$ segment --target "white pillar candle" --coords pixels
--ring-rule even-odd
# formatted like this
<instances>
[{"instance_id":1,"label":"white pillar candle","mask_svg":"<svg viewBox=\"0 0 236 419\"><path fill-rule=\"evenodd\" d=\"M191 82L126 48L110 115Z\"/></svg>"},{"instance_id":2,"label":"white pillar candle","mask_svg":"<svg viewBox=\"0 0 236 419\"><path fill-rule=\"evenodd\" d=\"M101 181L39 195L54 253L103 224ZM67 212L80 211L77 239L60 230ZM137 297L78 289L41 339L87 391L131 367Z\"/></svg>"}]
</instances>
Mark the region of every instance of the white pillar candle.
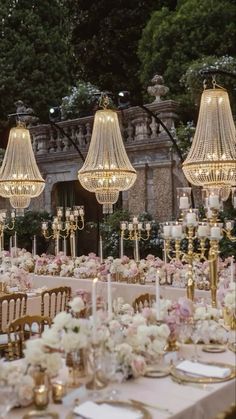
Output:
<instances>
[{"instance_id":1,"label":"white pillar candle","mask_svg":"<svg viewBox=\"0 0 236 419\"><path fill-rule=\"evenodd\" d=\"M9 252L11 257L13 257L12 250L12 242L13 244L12 240L12 236L10 236L9 243Z\"/></svg>"},{"instance_id":2,"label":"white pillar candle","mask_svg":"<svg viewBox=\"0 0 236 419\"><path fill-rule=\"evenodd\" d=\"M139 241L137 236L136 234L135 241L135 261L138 262L139 262Z\"/></svg>"},{"instance_id":3,"label":"white pillar candle","mask_svg":"<svg viewBox=\"0 0 236 419\"><path fill-rule=\"evenodd\" d=\"M138 230L142 230L142 223L138 223Z\"/></svg>"},{"instance_id":4,"label":"white pillar candle","mask_svg":"<svg viewBox=\"0 0 236 419\"><path fill-rule=\"evenodd\" d=\"M171 230L172 226L170 225L164 225L163 230L163 234L164 238L168 238L171 237Z\"/></svg>"},{"instance_id":5,"label":"white pillar candle","mask_svg":"<svg viewBox=\"0 0 236 419\"><path fill-rule=\"evenodd\" d=\"M78 209L74 209L73 214L75 217L78 217L79 213Z\"/></svg>"},{"instance_id":6,"label":"white pillar candle","mask_svg":"<svg viewBox=\"0 0 236 419\"><path fill-rule=\"evenodd\" d=\"M233 200L233 205L235 209L236 207L236 195Z\"/></svg>"},{"instance_id":7,"label":"white pillar candle","mask_svg":"<svg viewBox=\"0 0 236 419\"><path fill-rule=\"evenodd\" d=\"M133 222L134 224L138 224L138 218L137 217L133 217Z\"/></svg>"},{"instance_id":8,"label":"white pillar candle","mask_svg":"<svg viewBox=\"0 0 236 419\"><path fill-rule=\"evenodd\" d=\"M69 219L71 220L69 221L74 221L74 214L70 214Z\"/></svg>"},{"instance_id":9,"label":"white pillar candle","mask_svg":"<svg viewBox=\"0 0 236 419\"><path fill-rule=\"evenodd\" d=\"M111 280L111 274L109 273L107 277L107 295L108 311L108 319L111 319L112 317L112 297Z\"/></svg>"},{"instance_id":10,"label":"white pillar candle","mask_svg":"<svg viewBox=\"0 0 236 419\"><path fill-rule=\"evenodd\" d=\"M226 224L226 229L228 230L232 230L232 225L231 221L227 221Z\"/></svg>"},{"instance_id":11,"label":"white pillar candle","mask_svg":"<svg viewBox=\"0 0 236 419\"><path fill-rule=\"evenodd\" d=\"M18 254L17 249L17 234L15 231L14 238L14 257L17 257Z\"/></svg>"},{"instance_id":12,"label":"white pillar candle","mask_svg":"<svg viewBox=\"0 0 236 419\"><path fill-rule=\"evenodd\" d=\"M206 225L199 225L198 228L197 233L198 237L202 238L207 237L209 232L208 230L208 226Z\"/></svg>"},{"instance_id":13,"label":"white pillar candle","mask_svg":"<svg viewBox=\"0 0 236 419\"><path fill-rule=\"evenodd\" d=\"M216 226L212 227L211 228L210 234L211 238L211 239L220 240L221 238L221 231L220 227Z\"/></svg>"},{"instance_id":14,"label":"white pillar candle","mask_svg":"<svg viewBox=\"0 0 236 419\"><path fill-rule=\"evenodd\" d=\"M189 200L187 196L181 196L179 200L179 209L188 209L189 207Z\"/></svg>"},{"instance_id":15,"label":"white pillar candle","mask_svg":"<svg viewBox=\"0 0 236 419\"><path fill-rule=\"evenodd\" d=\"M150 231L151 229L151 224L150 223L146 223L145 227L147 231Z\"/></svg>"},{"instance_id":16,"label":"white pillar candle","mask_svg":"<svg viewBox=\"0 0 236 419\"><path fill-rule=\"evenodd\" d=\"M213 194L209 196L209 204L210 208L213 208L218 209L220 205L219 200L219 196L217 195L213 195Z\"/></svg>"},{"instance_id":17,"label":"white pillar candle","mask_svg":"<svg viewBox=\"0 0 236 419\"><path fill-rule=\"evenodd\" d=\"M160 309L160 283L159 274L159 270L157 270L156 281L156 285L155 289L156 295L156 320L159 321L161 316L159 315L161 314Z\"/></svg>"},{"instance_id":18,"label":"white pillar candle","mask_svg":"<svg viewBox=\"0 0 236 419\"><path fill-rule=\"evenodd\" d=\"M188 212L186 215L186 223L189 225L194 225L196 222L196 213L192 212Z\"/></svg>"},{"instance_id":19,"label":"white pillar candle","mask_svg":"<svg viewBox=\"0 0 236 419\"><path fill-rule=\"evenodd\" d=\"M231 259L230 268L230 282L233 283L234 281L234 258L232 255Z\"/></svg>"},{"instance_id":20,"label":"white pillar candle","mask_svg":"<svg viewBox=\"0 0 236 419\"><path fill-rule=\"evenodd\" d=\"M79 210L79 215L82 216L84 215L84 210L85 209L81 208Z\"/></svg>"},{"instance_id":21,"label":"white pillar candle","mask_svg":"<svg viewBox=\"0 0 236 419\"><path fill-rule=\"evenodd\" d=\"M175 225L173 226L172 227L172 237L178 239L180 239L182 236L182 225Z\"/></svg>"},{"instance_id":22,"label":"white pillar candle","mask_svg":"<svg viewBox=\"0 0 236 419\"><path fill-rule=\"evenodd\" d=\"M166 266L167 262L167 258L166 247L166 243L164 239L164 262Z\"/></svg>"},{"instance_id":23,"label":"white pillar candle","mask_svg":"<svg viewBox=\"0 0 236 419\"><path fill-rule=\"evenodd\" d=\"M128 225L128 230L131 231L133 230L133 225L134 224L130 223Z\"/></svg>"},{"instance_id":24,"label":"white pillar candle","mask_svg":"<svg viewBox=\"0 0 236 419\"><path fill-rule=\"evenodd\" d=\"M103 244L102 237L100 234L99 245L99 249L100 263L103 263Z\"/></svg>"},{"instance_id":25,"label":"white pillar candle","mask_svg":"<svg viewBox=\"0 0 236 419\"><path fill-rule=\"evenodd\" d=\"M92 324L92 333L93 343L96 343L97 337L97 306L96 308L97 303L97 299L96 286L98 279L99 278L94 278L92 286Z\"/></svg>"},{"instance_id":26,"label":"white pillar candle","mask_svg":"<svg viewBox=\"0 0 236 419\"><path fill-rule=\"evenodd\" d=\"M121 230L124 230L122 231L126 230L126 223L121 223Z\"/></svg>"}]
</instances>

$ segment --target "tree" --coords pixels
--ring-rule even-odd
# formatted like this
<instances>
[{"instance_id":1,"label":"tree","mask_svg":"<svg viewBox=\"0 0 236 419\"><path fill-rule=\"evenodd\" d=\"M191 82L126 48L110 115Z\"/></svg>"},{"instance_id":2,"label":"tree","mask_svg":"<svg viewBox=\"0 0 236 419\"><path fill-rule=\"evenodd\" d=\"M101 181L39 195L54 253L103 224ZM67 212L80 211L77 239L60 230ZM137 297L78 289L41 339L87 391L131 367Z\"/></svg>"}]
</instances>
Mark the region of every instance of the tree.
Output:
<instances>
[{"instance_id":1,"label":"tree","mask_svg":"<svg viewBox=\"0 0 236 419\"><path fill-rule=\"evenodd\" d=\"M15 111L14 102L20 99L24 101L26 105L33 108L42 121L47 120L49 106L59 104L63 95L67 93L67 89L71 80L70 68L71 56L69 19L65 3L58 0L20 0L2 0L0 10L0 120L6 120L7 114Z\"/></svg>"},{"instance_id":2,"label":"tree","mask_svg":"<svg viewBox=\"0 0 236 419\"><path fill-rule=\"evenodd\" d=\"M171 95L175 94L178 95L182 94L183 88L178 81L192 62L205 56L214 55L218 57L226 54L236 56L236 46L235 42L236 34L236 3L232 0L186 0L178 2L176 10L171 11L166 7L153 13L143 32L143 35L139 45L139 57L142 63L140 77L142 83L146 84L155 72L163 75L166 83L170 88Z\"/></svg>"},{"instance_id":3,"label":"tree","mask_svg":"<svg viewBox=\"0 0 236 419\"><path fill-rule=\"evenodd\" d=\"M82 80L91 82L103 90L110 90L114 92L121 90L130 90L137 93L141 92L141 87L138 75L140 64L137 54L138 42L141 36L142 29L153 10L165 4L175 7L177 1L137 0L78 0L70 2L74 5L74 22L72 40L75 52L75 69L77 72L77 77Z\"/></svg>"}]
</instances>

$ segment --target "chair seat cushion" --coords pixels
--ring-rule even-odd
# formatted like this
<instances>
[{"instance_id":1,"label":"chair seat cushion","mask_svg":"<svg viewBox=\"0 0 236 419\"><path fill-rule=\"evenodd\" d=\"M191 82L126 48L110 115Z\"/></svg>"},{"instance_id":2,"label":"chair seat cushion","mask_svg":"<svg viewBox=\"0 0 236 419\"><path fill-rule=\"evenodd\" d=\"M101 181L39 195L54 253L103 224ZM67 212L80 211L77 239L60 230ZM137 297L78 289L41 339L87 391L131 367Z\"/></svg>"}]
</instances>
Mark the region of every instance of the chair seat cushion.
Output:
<instances>
[{"instance_id":1,"label":"chair seat cushion","mask_svg":"<svg viewBox=\"0 0 236 419\"><path fill-rule=\"evenodd\" d=\"M8 335L6 334L0 334L0 345L7 345L8 343ZM15 341L15 337L14 333L11 333L10 336L11 337L11 341Z\"/></svg>"}]
</instances>

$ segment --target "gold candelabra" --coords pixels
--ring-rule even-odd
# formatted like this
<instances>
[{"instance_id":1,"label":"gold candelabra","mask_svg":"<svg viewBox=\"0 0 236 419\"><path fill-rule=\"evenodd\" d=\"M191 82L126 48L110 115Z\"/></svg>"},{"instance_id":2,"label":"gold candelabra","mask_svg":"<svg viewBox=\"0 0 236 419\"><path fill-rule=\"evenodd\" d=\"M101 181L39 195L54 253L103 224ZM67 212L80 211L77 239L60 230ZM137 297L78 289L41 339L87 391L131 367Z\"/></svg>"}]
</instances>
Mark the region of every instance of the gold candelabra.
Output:
<instances>
[{"instance_id":1,"label":"gold candelabra","mask_svg":"<svg viewBox=\"0 0 236 419\"><path fill-rule=\"evenodd\" d=\"M121 231L120 238L120 257L122 258L124 254L124 240L126 241L130 240L134 242L134 257L136 262L140 262L139 247L139 242L142 240L147 241L150 237L151 224L150 222L146 222L144 223L138 220L138 217L133 217L132 221L122 221L120 227Z\"/></svg>"},{"instance_id":2,"label":"gold candelabra","mask_svg":"<svg viewBox=\"0 0 236 419\"><path fill-rule=\"evenodd\" d=\"M73 210L69 207L66 208L65 213L65 221L62 220L63 216L63 207L57 207L57 216L54 216L51 224L52 234L49 234L49 229L48 222L42 222L42 232L45 238L48 239L52 238L55 242L55 254L58 255L60 248L60 239L63 238L64 242L64 254L67 254L66 244L66 240L69 236L70 242L71 256L76 258L75 234L77 230L84 230L84 207L80 206L74 206Z\"/></svg>"}]
</instances>

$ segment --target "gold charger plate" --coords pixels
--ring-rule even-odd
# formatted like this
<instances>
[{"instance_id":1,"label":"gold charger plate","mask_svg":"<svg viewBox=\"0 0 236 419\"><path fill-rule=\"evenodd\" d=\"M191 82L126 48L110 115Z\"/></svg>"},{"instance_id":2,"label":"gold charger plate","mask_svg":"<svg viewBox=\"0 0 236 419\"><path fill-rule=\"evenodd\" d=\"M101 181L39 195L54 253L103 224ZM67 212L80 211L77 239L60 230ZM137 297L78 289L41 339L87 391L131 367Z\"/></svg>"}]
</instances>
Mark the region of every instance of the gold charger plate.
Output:
<instances>
[{"instance_id":1,"label":"gold charger plate","mask_svg":"<svg viewBox=\"0 0 236 419\"><path fill-rule=\"evenodd\" d=\"M236 353L236 342L233 342L229 344L228 345L229 350L230 350L235 353Z\"/></svg>"},{"instance_id":2,"label":"gold charger plate","mask_svg":"<svg viewBox=\"0 0 236 419\"><path fill-rule=\"evenodd\" d=\"M202 364L224 368L229 368L231 373L227 376L222 378L212 377L199 376L188 373L177 369L175 365L172 365L170 369L170 374L176 379L181 382L204 383L202 384L213 383L218 383L228 381L236 377L236 369L233 365L221 363L219 362L201 362L201 365Z\"/></svg>"},{"instance_id":3,"label":"gold charger plate","mask_svg":"<svg viewBox=\"0 0 236 419\"><path fill-rule=\"evenodd\" d=\"M138 404L122 401L117 401L105 400L103 401L97 401L94 403L99 404L107 404L116 407L123 408L125 410L129 410L138 412L140 415L140 419L152 419L152 416L148 410L144 407L140 405L136 405ZM78 415L77 415L72 412L70 412L66 417L66 419L74 419L78 418Z\"/></svg>"},{"instance_id":4,"label":"gold charger plate","mask_svg":"<svg viewBox=\"0 0 236 419\"><path fill-rule=\"evenodd\" d=\"M224 345L216 344L207 344L202 347L202 351L210 353L221 353L226 351L226 347Z\"/></svg>"},{"instance_id":5,"label":"gold charger plate","mask_svg":"<svg viewBox=\"0 0 236 419\"><path fill-rule=\"evenodd\" d=\"M145 377L152 378L162 378L168 376L170 373L170 369L169 367L163 368L165 367L161 368L156 367L152 366L154 367L149 367L144 375Z\"/></svg>"}]
</instances>

